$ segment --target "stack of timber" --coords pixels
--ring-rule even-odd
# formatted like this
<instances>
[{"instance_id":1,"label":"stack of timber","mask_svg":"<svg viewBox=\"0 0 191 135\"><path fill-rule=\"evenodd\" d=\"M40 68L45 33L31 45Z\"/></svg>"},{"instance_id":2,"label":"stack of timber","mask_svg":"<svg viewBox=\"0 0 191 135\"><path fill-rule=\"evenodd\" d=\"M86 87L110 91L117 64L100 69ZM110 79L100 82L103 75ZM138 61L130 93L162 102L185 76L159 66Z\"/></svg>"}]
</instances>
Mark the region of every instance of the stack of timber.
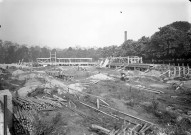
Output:
<instances>
[{"instance_id":1,"label":"stack of timber","mask_svg":"<svg viewBox=\"0 0 191 135\"><path fill-rule=\"evenodd\" d=\"M35 128L33 124L32 124L35 120L34 116L35 112L36 111L27 111L22 109L18 106L15 106L14 109L13 123L14 127L13 125L13 130L16 135L33 135L35 132Z\"/></svg>"},{"instance_id":2,"label":"stack of timber","mask_svg":"<svg viewBox=\"0 0 191 135\"><path fill-rule=\"evenodd\" d=\"M51 76L56 77L63 80L70 81L75 78L73 77L75 76L65 74L65 73L58 71L46 71L47 74Z\"/></svg>"},{"instance_id":3,"label":"stack of timber","mask_svg":"<svg viewBox=\"0 0 191 135\"><path fill-rule=\"evenodd\" d=\"M45 99L37 98L39 99L31 98L26 98L16 97L18 98L13 98L13 130L15 134L16 135L31 135L42 134L38 132L44 132L42 131L37 131L37 130L34 124L36 121L40 119L40 114L39 116L38 112L43 110L56 108L60 108L61 106L59 103Z\"/></svg>"}]
</instances>

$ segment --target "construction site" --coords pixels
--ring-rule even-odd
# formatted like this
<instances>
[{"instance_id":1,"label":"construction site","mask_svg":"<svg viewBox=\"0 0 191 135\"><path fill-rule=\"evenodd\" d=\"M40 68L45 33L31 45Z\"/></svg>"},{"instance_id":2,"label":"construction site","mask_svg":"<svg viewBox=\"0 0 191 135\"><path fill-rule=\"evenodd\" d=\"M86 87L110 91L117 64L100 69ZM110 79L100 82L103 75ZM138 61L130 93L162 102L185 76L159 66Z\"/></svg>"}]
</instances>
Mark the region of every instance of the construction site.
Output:
<instances>
[{"instance_id":1,"label":"construction site","mask_svg":"<svg viewBox=\"0 0 191 135\"><path fill-rule=\"evenodd\" d=\"M0 135L2 135L3 131L10 135L191 135L191 69L189 66L179 65L178 66L166 64L144 64L141 57L134 56L128 57L110 57L102 59L98 62L93 62L87 58L79 58L65 59L58 58L50 53L50 58L41 58L37 59L38 64L42 66L37 67L27 66L23 64L1 64L0 67L1 90L0 95L1 107L0 116L1 124Z\"/></svg>"},{"instance_id":2,"label":"construction site","mask_svg":"<svg viewBox=\"0 0 191 135\"><path fill-rule=\"evenodd\" d=\"M191 135L191 19L191 8L190 1L176 0L82 0L0 0L0 135Z\"/></svg>"}]
</instances>

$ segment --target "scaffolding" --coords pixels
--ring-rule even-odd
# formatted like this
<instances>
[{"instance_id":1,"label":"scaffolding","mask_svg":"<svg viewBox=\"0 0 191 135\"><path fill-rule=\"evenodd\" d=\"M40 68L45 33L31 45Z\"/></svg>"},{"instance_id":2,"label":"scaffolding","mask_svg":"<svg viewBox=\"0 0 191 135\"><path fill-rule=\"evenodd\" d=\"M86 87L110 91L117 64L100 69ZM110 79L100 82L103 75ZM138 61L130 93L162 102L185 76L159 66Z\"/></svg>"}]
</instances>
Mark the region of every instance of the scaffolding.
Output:
<instances>
[{"instance_id":1,"label":"scaffolding","mask_svg":"<svg viewBox=\"0 0 191 135\"><path fill-rule=\"evenodd\" d=\"M56 54L56 50L55 53L51 52L50 53L50 62L53 63L57 62Z\"/></svg>"},{"instance_id":2,"label":"scaffolding","mask_svg":"<svg viewBox=\"0 0 191 135\"><path fill-rule=\"evenodd\" d=\"M128 56L126 57L111 57L109 58L110 60L109 64L110 63L114 63L129 64L133 64L140 63L138 64L143 63L142 58L143 57L133 56Z\"/></svg>"},{"instance_id":3,"label":"scaffolding","mask_svg":"<svg viewBox=\"0 0 191 135\"><path fill-rule=\"evenodd\" d=\"M91 58L57 58L57 56L56 52L50 52L50 57L48 58L37 58L37 63L41 65L58 65L63 66L61 65L66 66L64 65L69 66L92 66L98 64L92 61L94 60Z\"/></svg>"}]
</instances>

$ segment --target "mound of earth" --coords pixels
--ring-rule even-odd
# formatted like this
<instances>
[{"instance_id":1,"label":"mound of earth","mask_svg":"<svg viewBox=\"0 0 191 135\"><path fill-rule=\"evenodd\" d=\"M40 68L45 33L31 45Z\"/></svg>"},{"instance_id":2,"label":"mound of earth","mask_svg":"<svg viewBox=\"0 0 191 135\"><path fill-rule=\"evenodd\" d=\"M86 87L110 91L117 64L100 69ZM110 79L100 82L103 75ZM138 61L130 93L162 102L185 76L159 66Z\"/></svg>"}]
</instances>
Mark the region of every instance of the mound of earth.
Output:
<instances>
[{"instance_id":1,"label":"mound of earth","mask_svg":"<svg viewBox=\"0 0 191 135\"><path fill-rule=\"evenodd\" d=\"M161 72L156 70L151 70L145 74L148 76L154 76L159 77L161 74Z\"/></svg>"},{"instance_id":2,"label":"mound of earth","mask_svg":"<svg viewBox=\"0 0 191 135\"><path fill-rule=\"evenodd\" d=\"M114 79L104 74L97 74L95 75L94 75L88 78L99 80L112 80Z\"/></svg>"},{"instance_id":3,"label":"mound of earth","mask_svg":"<svg viewBox=\"0 0 191 135\"><path fill-rule=\"evenodd\" d=\"M15 76L20 75L18 74L23 74L25 72L21 70L17 70L13 72L12 75Z\"/></svg>"},{"instance_id":4,"label":"mound of earth","mask_svg":"<svg viewBox=\"0 0 191 135\"><path fill-rule=\"evenodd\" d=\"M79 83L74 83L76 84L71 84L70 83L69 88L76 90L81 91L86 88L84 87ZM71 91L71 93L75 93L75 91Z\"/></svg>"}]
</instances>

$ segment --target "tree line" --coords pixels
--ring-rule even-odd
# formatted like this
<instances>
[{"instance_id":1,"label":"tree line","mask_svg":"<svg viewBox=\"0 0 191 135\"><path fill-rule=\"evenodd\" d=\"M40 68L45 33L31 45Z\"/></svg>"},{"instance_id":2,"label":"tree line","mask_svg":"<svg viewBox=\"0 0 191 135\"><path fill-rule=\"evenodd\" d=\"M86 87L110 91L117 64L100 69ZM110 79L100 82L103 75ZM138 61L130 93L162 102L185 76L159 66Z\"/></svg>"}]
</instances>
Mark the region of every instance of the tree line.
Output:
<instances>
[{"instance_id":1,"label":"tree line","mask_svg":"<svg viewBox=\"0 0 191 135\"><path fill-rule=\"evenodd\" d=\"M106 57L109 56L121 57L130 56L139 56L143 58L143 62L148 63L163 63L186 64L190 64L191 62L191 24L187 22L183 21L177 21L179 22L174 22L168 25L159 28L159 31L155 32L151 37L146 37L144 36L139 39L136 41L130 39L124 42L122 45L118 46L114 46L104 47L102 51L102 56Z\"/></svg>"},{"instance_id":2,"label":"tree line","mask_svg":"<svg viewBox=\"0 0 191 135\"><path fill-rule=\"evenodd\" d=\"M4 41L0 40L0 63L8 63L6 64L14 63L18 63L19 61L28 62L35 62L36 60L36 58L49 58L50 56L50 51L54 51L56 50L57 56L57 57L61 58L78 58L82 57L89 58L93 58L94 60L98 60L100 57L101 53L101 49L90 48L86 49L78 48L77 47L73 48L71 47L64 49L51 49L47 47L32 46L30 47L26 45L19 45L19 44L8 41Z\"/></svg>"},{"instance_id":3,"label":"tree line","mask_svg":"<svg viewBox=\"0 0 191 135\"><path fill-rule=\"evenodd\" d=\"M36 61L36 58L46 58L50 56L49 51L56 50L57 54L57 57L69 58L70 57L75 58L86 57L94 58L92 59L97 60L100 58L104 58L112 56L117 57L134 56L138 56L143 57L143 62L150 63L191 63L191 23L183 21L175 22L159 28L159 31L155 32L151 37L142 37L136 41L130 39L118 46L116 45L112 45L107 47L99 48L87 48L83 49L79 47L71 47L63 49L52 49L45 47L36 46L20 45L16 43L9 41L4 41L0 40L0 63L16 63L23 59L24 62Z\"/></svg>"}]
</instances>

